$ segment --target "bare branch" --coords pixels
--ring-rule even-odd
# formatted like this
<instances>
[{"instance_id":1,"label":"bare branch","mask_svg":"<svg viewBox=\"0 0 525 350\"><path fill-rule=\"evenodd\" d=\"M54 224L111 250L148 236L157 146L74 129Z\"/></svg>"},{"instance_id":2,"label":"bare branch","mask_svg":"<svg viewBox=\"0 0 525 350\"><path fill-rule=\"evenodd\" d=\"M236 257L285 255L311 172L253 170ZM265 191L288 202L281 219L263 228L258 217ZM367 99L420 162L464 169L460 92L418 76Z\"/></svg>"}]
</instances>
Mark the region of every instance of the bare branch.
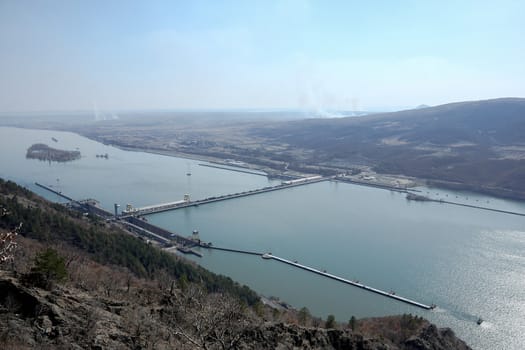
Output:
<instances>
[{"instance_id":1,"label":"bare branch","mask_svg":"<svg viewBox=\"0 0 525 350\"><path fill-rule=\"evenodd\" d=\"M0 264L11 260L15 257L14 256L13 252L17 245L16 238L18 234L22 227L22 222L16 228L10 231L6 232L0 233ZM0 207L0 217L6 216L10 214L6 209L7 208Z\"/></svg>"}]
</instances>

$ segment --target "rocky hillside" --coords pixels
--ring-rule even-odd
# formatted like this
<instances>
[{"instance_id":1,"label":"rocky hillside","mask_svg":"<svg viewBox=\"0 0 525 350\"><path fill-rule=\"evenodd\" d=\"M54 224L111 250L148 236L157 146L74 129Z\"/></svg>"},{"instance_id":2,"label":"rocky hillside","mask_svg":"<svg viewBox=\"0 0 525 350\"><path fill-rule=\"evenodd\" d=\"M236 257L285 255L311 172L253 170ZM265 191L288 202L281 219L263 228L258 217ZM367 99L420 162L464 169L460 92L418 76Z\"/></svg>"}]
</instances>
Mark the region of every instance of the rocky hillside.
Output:
<instances>
[{"instance_id":1,"label":"rocky hillside","mask_svg":"<svg viewBox=\"0 0 525 350\"><path fill-rule=\"evenodd\" d=\"M25 286L17 279L4 272L0 274L0 345L6 349L46 348L53 349L216 349L371 349L470 349L448 329L439 329L425 321L419 321L413 329L400 327L399 335L391 339L376 335L366 335L359 331L337 328L326 329L301 326L293 323L270 321L249 312L233 301L221 296L204 296L194 291L177 291L170 293L151 286L133 287L131 291L115 291L114 295L100 295L95 291L60 285L48 290ZM384 325L383 332L394 323L401 324L403 317L391 318L390 325L380 319L373 322ZM190 305L201 302L205 305Z\"/></svg>"},{"instance_id":2,"label":"rocky hillside","mask_svg":"<svg viewBox=\"0 0 525 350\"><path fill-rule=\"evenodd\" d=\"M0 180L0 256L9 258L0 263L0 349L302 349L470 349L449 330L437 328L421 318L409 315L361 320L352 319L348 324L337 323L330 316L326 321L311 316L307 310L277 309L263 304L252 291L235 283L227 278L215 275L141 241L117 227L70 212L60 205L51 204L12 183ZM16 243L15 250L4 250L7 241Z\"/></svg>"}]
</instances>

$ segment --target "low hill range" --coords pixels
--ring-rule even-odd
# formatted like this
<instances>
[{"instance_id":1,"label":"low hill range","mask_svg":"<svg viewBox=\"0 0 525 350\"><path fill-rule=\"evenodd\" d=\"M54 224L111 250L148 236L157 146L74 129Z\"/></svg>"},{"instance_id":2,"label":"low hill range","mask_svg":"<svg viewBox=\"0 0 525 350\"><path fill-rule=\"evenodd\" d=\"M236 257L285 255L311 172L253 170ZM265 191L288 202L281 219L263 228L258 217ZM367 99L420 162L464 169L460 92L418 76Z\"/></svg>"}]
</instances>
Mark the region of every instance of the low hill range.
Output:
<instances>
[{"instance_id":1,"label":"low hill range","mask_svg":"<svg viewBox=\"0 0 525 350\"><path fill-rule=\"evenodd\" d=\"M353 164L368 164L379 173L400 174L427 180L440 185L493 193L497 195L525 198L525 112L525 98L503 98L493 100L453 103L439 106L366 116L361 118L321 119L305 120L266 126L251 131L252 135L274 140L311 152L311 156L305 161L326 164L343 164L349 166Z\"/></svg>"}]
</instances>

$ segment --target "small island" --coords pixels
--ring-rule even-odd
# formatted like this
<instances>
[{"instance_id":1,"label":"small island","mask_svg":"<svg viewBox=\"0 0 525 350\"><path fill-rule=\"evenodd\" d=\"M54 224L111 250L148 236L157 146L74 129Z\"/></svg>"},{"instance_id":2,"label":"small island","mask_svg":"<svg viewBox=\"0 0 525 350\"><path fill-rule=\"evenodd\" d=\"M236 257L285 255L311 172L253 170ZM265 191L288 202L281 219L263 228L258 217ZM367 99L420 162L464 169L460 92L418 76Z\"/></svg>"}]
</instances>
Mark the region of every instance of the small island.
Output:
<instances>
[{"instance_id":1,"label":"small island","mask_svg":"<svg viewBox=\"0 0 525 350\"><path fill-rule=\"evenodd\" d=\"M75 151L61 150L52 148L45 144L37 143L28 148L26 155L26 158L33 159L37 159L47 161L67 162L75 160L80 159L81 155L80 151Z\"/></svg>"}]
</instances>

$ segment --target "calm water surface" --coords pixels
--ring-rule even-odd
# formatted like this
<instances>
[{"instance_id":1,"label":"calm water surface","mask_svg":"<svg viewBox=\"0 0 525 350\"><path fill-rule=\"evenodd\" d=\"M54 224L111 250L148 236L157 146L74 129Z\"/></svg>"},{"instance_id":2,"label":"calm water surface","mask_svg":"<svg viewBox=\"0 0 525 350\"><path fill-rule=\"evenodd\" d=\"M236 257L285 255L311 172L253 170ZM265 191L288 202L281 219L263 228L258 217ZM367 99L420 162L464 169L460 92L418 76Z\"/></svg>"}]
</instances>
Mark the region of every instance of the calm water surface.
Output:
<instances>
[{"instance_id":1,"label":"calm water surface","mask_svg":"<svg viewBox=\"0 0 525 350\"><path fill-rule=\"evenodd\" d=\"M0 177L13 180L43 195L48 195L47 191L41 189L33 184L37 182L52 187L76 199L87 198L94 198L100 201L103 207L112 211L114 202L123 205L128 203L139 206L182 200L185 193L196 199L208 197L213 195L239 192L254 188L264 187L277 182L268 181L266 177L246 174L199 166L200 161L156 155L146 153L125 151L84 138L72 133L53 131L30 130L0 127L0 160L3 164L0 168ZM43 143L55 148L71 150L79 149L82 156L81 160L65 163L48 162L25 158L26 150L34 143ZM109 159L97 158L96 154L107 154ZM58 142L51 141L53 136ZM187 176L188 170L193 175Z\"/></svg>"},{"instance_id":2,"label":"calm water surface","mask_svg":"<svg viewBox=\"0 0 525 350\"><path fill-rule=\"evenodd\" d=\"M183 233L198 229L203 240L212 241L214 245L273 253L339 275L425 303L439 305L435 311L425 311L276 262L239 254L203 250L204 258L195 260L210 270L225 274L265 295L276 295L297 307L307 306L313 313L322 316L333 314L344 323L353 315L360 317L405 313L419 314L442 326L449 326L475 349L523 349L525 328L525 217L515 216L436 203L408 202L402 194L376 189L340 183L325 182L316 184L148 216L150 222ZM106 209L112 209L113 203L142 205L177 200L188 192L194 199L267 186L272 183L263 177L198 166L197 161L119 150L69 133L0 128L0 177L14 180L54 200L58 198L34 186L35 181L54 186L74 198L97 198ZM83 156L79 161L60 164L25 159L25 150L34 142L43 142L53 147L68 149L79 148ZM525 204L478 195L422 188L436 198L525 212ZM109 160L95 158L99 153L109 153ZM486 320L480 327L475 322L479 316ZM189 168L193 176L185 176Z\"/></svg>"}]
</instances>

